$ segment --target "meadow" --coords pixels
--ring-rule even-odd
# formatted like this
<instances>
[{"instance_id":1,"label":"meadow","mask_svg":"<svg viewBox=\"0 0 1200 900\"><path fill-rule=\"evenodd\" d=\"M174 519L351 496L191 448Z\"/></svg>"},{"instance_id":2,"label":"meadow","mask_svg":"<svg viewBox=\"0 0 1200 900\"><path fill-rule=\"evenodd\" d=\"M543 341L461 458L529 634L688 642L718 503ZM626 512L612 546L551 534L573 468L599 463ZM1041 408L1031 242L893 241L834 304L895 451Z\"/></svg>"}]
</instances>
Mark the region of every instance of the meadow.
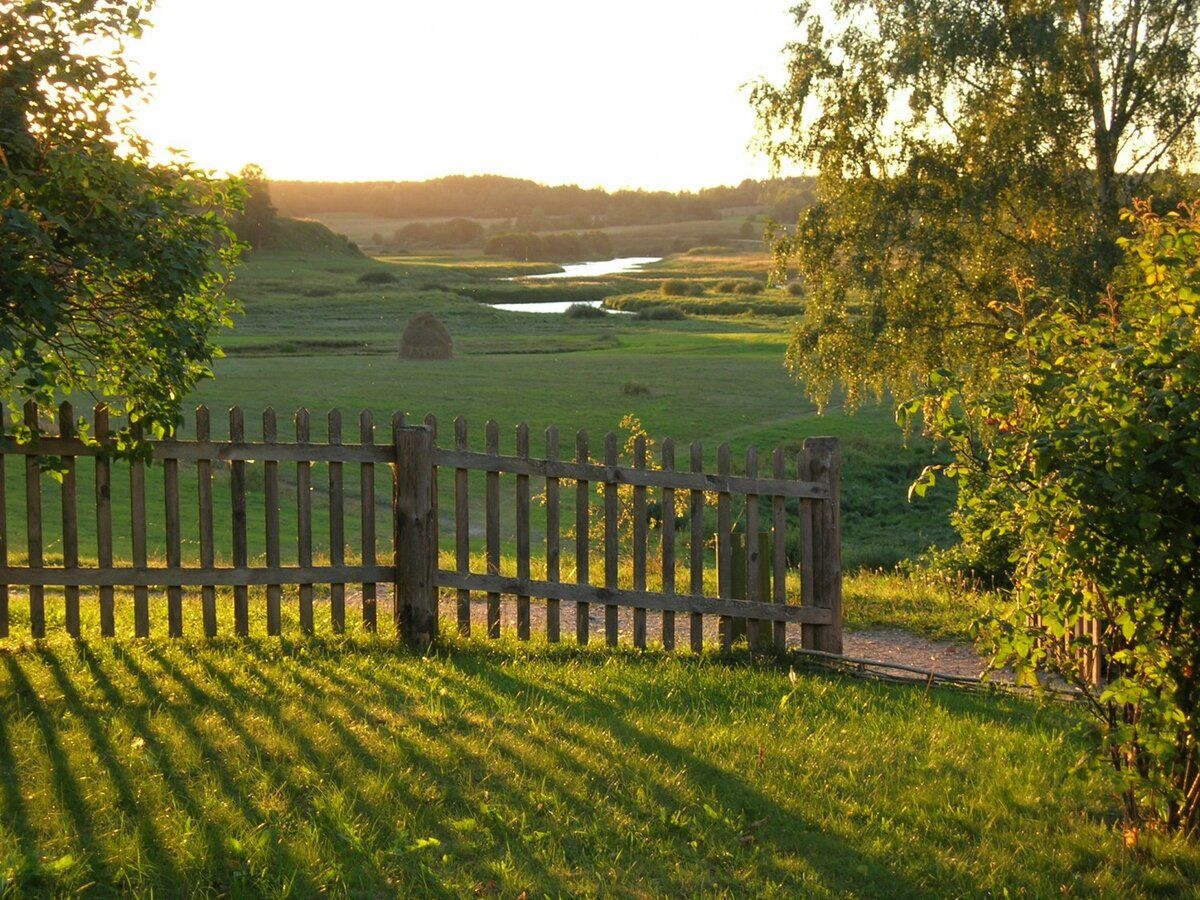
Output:
<instances>
[{"instance_id":1,"label":"meadow","mask_svg":"<svg viewBox=\"0 0 1200 900\"><path fill-rule=\"evenodd\" d=\"M1086 767L1096 739L1080 708L1005 693L867 682L803 667L803 660L591 648L448 636L429 656L415 656L352 623L346 636L332 635L322 606L313 639L265 638L255 591L250 639L167 641L162 594L151 593L154 639L73 643L61 635L61 594L50 592L50 639L29 643L22 596L14 596L14 637L0 645L0 894L281 896L601 894L814 896L1159 895L1186 893L1200 878L1196 846L1148 836L1134 849L1123 847L1110 778ZM290 411L306 405L320 441L328 408L342 409L346 440L356 440L359 409L385 424L394 410L437 417L443 441L454 416L466 416L478 449L487 418L500 422L502 450L512 450L516 423L528 422L536 454L546 426L590 431L593 447L632 412L655 438L702 442L707 463L725 441L740 462L747 447L798 449L805 436L833 434L843 441L843 530L848 628L896 628L963 641L987 598L890 569L951 538L948 495L909 504L906 486L932 456L920 439L904 440L885 408L817 411L782 366L789 316L707 314L662 321L615 313L597 319L494 310L479 300L532 289L505 279L549 267L452 255L371 259L338 254L251 255L235 288L245 307L215 372L185 403L209 405L218 437L229 405L246 408L248 435L259 436L258 412L273 405L288 436ZM764 278L768 260L761 252L680 253L640 272L587 283L555 282L532 288L559 300L661 295L662 280ZM439 362L403 361L396 352L404 322L420 309L436 312L455 337L456 358ZM21 558L23 474L8 459L10 556ZM114 472L117 556L128 558L126 471ZM295 534L295 473L281 465L283 534ZM162 536L162 478L153 466L147 479L151 535ZM45 477L47 559L58 553L56 485ZM229 556L227 476L217 471L217 542ZM250 477L250 521L263 517L262 480ZM85 559L94 547L94 524L84 515L80 531ZM118 632L130 634L128 597L118 595ZM95 634L93 593L85 592L85 633ZM284 601L284 635L297 632L291 598ZM194 600L188 600L185 633L199 634ZM80 466L79 490L90 497L91 467ZM184 534L193 533L194 502L184 502ZM195 498L195 480L183 469L182 496ZM262 554L261 529L251 526L251 555ZM380 553L391 534L380 502ZM383 284L359 280L378 271L392 276ZM318 513L313 537L328 537ZM347 495L359 489L348 466ZM223 591L221 622L231 619Z\"/></svg>"},{"instance_id":2,"label":"meadow","mask_svg":"<svg viewBox=\"0 0 1200 900\"><path fill-rule=\"evenodd\" d=\"M1194 846L1150 837L1129 851L1114 828L1109 782L1079 769L1093 739L1077 709L994 694L880 684L801 669L794 678L772 662L451 640L427 657L395 652L389 641L354 636L343 639L77 644L56 640L0 655L0 886L6 896L62 895L333 896L395 895L872 896L1163 896L1191 891L1200 873Z\"/></svg>"}]
</instances>

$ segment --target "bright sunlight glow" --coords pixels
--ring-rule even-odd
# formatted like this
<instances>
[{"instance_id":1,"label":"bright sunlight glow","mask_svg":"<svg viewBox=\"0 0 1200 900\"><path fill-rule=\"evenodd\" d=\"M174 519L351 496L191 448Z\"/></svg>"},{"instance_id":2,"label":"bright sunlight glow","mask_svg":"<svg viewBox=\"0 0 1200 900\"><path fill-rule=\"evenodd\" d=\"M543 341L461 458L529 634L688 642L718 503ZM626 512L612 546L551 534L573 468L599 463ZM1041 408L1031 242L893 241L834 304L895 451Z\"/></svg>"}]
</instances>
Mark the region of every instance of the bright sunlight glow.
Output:
<instances>
[{"instance_id":1,"label":"bright sunlight glow","mask_svg":"<svg viewBox=\"0 0 1200 900\"><path fill-rule=\"evenodd\" d=\"M767 162L748 148L755 132L745 85L760 76L780 77L785 43L796 38L786 0L743 0L737 3L631 0L583 3L576 0L462 0L452 3L374 0L159 0L151 29L129 54L145 70L155 74L152 101L137 114L141 129L159 148L180 148L203 167L229 172L255 161L274 179L337 180L418 180L454 173L494 173L554 183L678 190L767 176Z\"/></svg>"}]
</instances>

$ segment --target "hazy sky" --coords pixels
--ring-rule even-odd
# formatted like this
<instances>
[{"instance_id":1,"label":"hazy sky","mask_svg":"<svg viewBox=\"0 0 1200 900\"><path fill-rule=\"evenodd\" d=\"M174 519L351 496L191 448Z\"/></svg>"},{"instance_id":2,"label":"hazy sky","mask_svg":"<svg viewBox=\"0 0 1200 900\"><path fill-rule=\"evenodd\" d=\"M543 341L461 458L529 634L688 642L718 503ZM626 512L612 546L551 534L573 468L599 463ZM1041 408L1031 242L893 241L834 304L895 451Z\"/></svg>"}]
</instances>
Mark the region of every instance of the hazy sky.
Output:
<instances>
[{"instance_id":1,"label":"hazy sky","mask_svg":"<svg viewBox=\"0 0 1200 900\"><path fill-rule=\"evenodd\" d=\"M588 186L690 189L768 174L765 161L747 149L755 128L744 85L762 74L777 78L783 70L782 46L797 35L787 11L791 0L741 0L733 3L631 0L472 0L413 2L406 0L159 0L152 31L130 50L133 60L156 75L153 100L139 115L143 133L160 146L182 148L201 166L229 171L256 161L275 179L348 180L410 180L455 173L493 173Z\"/></svg>"}]
</instances>

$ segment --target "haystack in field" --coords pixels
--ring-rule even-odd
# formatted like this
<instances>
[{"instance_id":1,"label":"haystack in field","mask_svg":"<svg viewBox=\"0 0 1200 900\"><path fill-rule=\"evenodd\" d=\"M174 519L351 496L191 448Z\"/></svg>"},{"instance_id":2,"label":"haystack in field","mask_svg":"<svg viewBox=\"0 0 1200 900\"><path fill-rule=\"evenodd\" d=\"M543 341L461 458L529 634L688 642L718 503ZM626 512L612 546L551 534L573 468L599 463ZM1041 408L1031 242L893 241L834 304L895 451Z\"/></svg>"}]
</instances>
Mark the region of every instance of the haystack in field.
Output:
<instances>
[{"instance_id":1,"label":"haystack in field","mask_svg":"<svg viewBox=\"0 0 1200 900\"><path fill-rule=\"evenodd\" d=\"M449 359L453 357L453 338L443 323L432 313L425 311L413 315L408 321L402 334L400 352L401 358L413 360L428 360Z\"/></svg>"}]
</instances>

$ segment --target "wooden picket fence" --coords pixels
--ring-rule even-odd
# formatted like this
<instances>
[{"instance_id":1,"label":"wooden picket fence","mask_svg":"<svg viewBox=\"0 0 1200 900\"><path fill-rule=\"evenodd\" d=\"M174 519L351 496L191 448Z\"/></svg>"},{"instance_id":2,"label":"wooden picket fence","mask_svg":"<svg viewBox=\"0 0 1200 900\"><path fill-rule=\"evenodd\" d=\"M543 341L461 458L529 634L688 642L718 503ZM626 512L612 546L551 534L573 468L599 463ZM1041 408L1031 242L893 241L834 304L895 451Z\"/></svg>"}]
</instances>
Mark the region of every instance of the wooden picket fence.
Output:
<instances>
[{"instance_id":1,"label":"wooden picket fence","mask_svg":"<svg viewBox=\"0 0 1200 900\"><path fill-rule=\"evenodd\" d=\"M632 463L621 463L615 434L605 435L602 459L591 458L586 431L576 435L574 459L560 459L558 432L548 428L543 459L531 455L528 428L516 428L516 455L501 455L498 426L488 422L483 452L470 450L465 420L455 420L453 448L438 447L436 419L413 427L394 414L387 442L378 442L371 413L361 413L358 443L343 443L340 413L328 414L326 442L312 442L308 411L296 412L294 441L279 440L274 411L263 412L261 441L246 440L243 411L236 407L229 412L228 439L213 439L208 409L197 409L193 437L150 441L150 459L161 466L165 520L165 564L151 565L147 552L146 461L128 462L130 561L114 562L112 450L110 423L103 405L95 408L88 441L80 440L69 403L57 410L55 429L28 403L23 422L36 439L22 444L6 432L0 442L0 638L10 634L10 586L27 587L31 636L46 636L45 588L63 588L65 631L80 636L82 590L96 590L101 636L116 634L116 588L132 589L134 636L150 635L150 588L165 588L169 635L184 635L184 588L199 588L203 635L219 634L217 588L233 588L232 632L244 636L250 631L249 588L265 586L267 634L280 634L284 586L297 586L299 629L314 632L315 586L328 584L329 614L333 631L345 630L347 585L360 585L364 627L377 628L378 585L392 585L396 632L413 645L424 646L438 638L439 588L455 592L457 630L470 634L472 596L486 596L487 635L500 634L502 597L515 597L517 636L530 638L532 600L544 602L546 637L559 641L561 604L574 604L577 641L589 641L589 605L603 605L605 641L619 643L618 609L632 608L632 642L646 647L648 610L661 613L661 644L675 646L675 615L686 615L691 648L702 649L704 616L718 616L720 643L728 648L741 622L753 646L785 647L787 623L799 623L804 647L841 653L841 579L839 522L840 451L836 438L809 438L795 457L776 450L769 475L760 475L757 452L748 451L743 474L734 474L729 447L719 448L716 473L704 471L702 447L691 444L688 467L676 467L674 443L664 440L658 465L648 463L644 439L635 442ZM11 455L24 466L26 564L10 565L5 465ZM47 566L43 543L43 491L48 460L60 475L62 566ZM94 465L95 565L81 566L78 474L81 459ZM265 564L252 566L248 549L248 467L262 466ZM295 465L296 565L281 563L280 465ZM386 465L392 480L392 559L381 565L376 550L376 466ZM197 564L183 564L179 464L195 467ZM228 564L218 564L214 522L214 472L228 466L231 551ZM327 469L328 562L313 564L313 466ZM516 575L501 574L501 477L514 481ZM439 478L453 475L453 568L439 568ZM470 473L484 473L484 571L472 571ZM347 563L346 520L351 511L342 470L358 466L359 560ZM574 578L563 579L563 489L574 489ZM788 594L788 528L797 524L788 506L798 512L800 591ZM544 553L532 548L531 508L536 487L545 504ZM651 522L647 505L658 501L658 585L648 585ZM621 490L632 494L631 549L622 551L619 508ZM591 577L593 505L602 521L602 577ZM707 549L715 536L716 593L705 592ZM676 584L681 542L688 555L686 591ZM716 535L705 524L706 497L716 497ZM677 491L686 495L687 515L675 516ZM530 576L535 557L545 578Z\"/></svg>"}]
</instances>

